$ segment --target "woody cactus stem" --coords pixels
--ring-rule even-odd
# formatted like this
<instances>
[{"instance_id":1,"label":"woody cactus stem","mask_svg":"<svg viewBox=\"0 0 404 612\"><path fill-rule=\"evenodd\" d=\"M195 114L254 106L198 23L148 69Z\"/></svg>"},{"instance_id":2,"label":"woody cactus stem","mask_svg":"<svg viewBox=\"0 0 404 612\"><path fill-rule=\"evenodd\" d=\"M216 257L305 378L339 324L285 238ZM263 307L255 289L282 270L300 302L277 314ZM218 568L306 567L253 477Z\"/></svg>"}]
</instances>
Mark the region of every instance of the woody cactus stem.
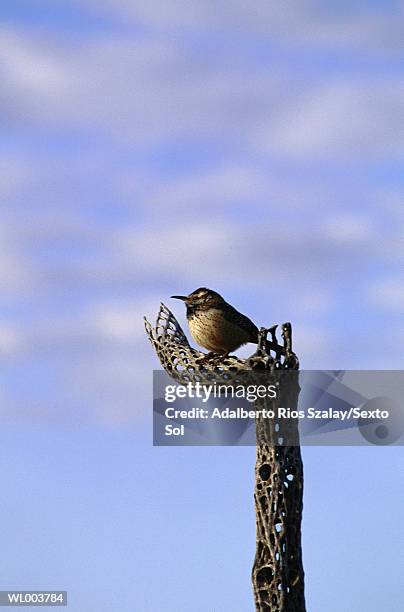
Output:
<instances>
[{"instance_id":1,"label":"woody cactus stem","mask_svg":"<svg viewBox=\"0 0 404 612\"><path fill-rule=\"evenodd\" d=\"M304 587L304 575L302 562L301 529L303 481L303 474L300 450L299 446L285 447L261 443L257 445L256 463L255 502L257 531L256 538L256 552L252 575L255 600L257 612L305 612Z\"/></svg>"},{"instance_id":2,"label":"woody cactus stem","mask_svg":"<svg viewBox=\"0 0 404 612\"><path fill-rule=\"evenodd\" d=\"M256 538L256 554L252 573L253 587L257 612L305 612L304 589L304 575L302 563L301 532L303 483L303 469L300 451L297 422L278 418L268 419L256 417L256 438L257 442L255 496L257 533ZM274 399L258 399L256 409L268 408L277 413L277 406L296 408L299 390L297 374L298 360L292 349L291 327L289 323L282 324L283 345L276 340L276 325L268 329L261 329L257 351L245 360L232 356L223 357L219 362L216 358L206 359L206 355L191 347L183 331L171 311L162 304L154 327L145 320L146 331L162 366L171 377L181 383L212 381L229 384L242 378L246 384L255 383L264 372L267 376L280 375L278 396ZM288 377L287 384L282 384L282 376ZM272 338L267 339L268 332Z\"/></svg>"},{"instance_id":3,"label":"woody cactus stem","mask_svg":"<svg viewBox=\"0 0 404 612\"><path fill-rule=\"evenodd\" d=\"M256 516L256 552L252 575L256 612L305 612L304 581L301 541L301 528L303 497L303 466L301 456L297 421L276 418L278 406L297 408L299 389L297 372L298 362L296 357L290 365L294 371L285 374L288 378L288 385L282 385L282 374L280 380L280 395L273 400L261 399L256 407L258 412L264 408L273 410L276 416L272 419L257 417L256 424L257 445L256 450L255 487L254 493ZM291 328L284 326L284 336L286 352L291 352ZM282 444L286 439L288 446Z\"/></svg>"}]
</instances>

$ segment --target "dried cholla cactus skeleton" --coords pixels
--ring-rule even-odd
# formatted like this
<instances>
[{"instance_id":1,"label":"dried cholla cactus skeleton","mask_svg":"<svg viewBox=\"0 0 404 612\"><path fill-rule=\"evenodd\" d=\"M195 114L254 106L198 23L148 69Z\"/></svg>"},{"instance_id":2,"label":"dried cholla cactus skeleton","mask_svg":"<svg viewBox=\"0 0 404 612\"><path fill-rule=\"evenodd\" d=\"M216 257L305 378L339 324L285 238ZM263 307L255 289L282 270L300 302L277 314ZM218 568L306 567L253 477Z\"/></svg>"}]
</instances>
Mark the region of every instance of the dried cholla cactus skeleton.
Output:
<instances>
[{"instance_id":1,"label":"dried cholla cactus skeleton","mask_svg":"<svg viewBox=\"0 0 404 612\"><path fill-rule=\"evenodd\" d=\"M304 583L301 544L301 530L303 483L303 468L300 450L297 422L292 420L265 419L256 417L256 436L257 444L255 476L256 552L252 573L253 587L257 612L305 612ZM155 328L145 319L146 332L156 352L162 366L171 377L181 383L213 381L224 384L231 384L241 380L246 384L254 383L255 376L263 374L282 376L282 371L288 371L288 385L280 384L281 392L276 399L261 398L256 401L256 409L274 409L276 405L296 408L299 391L297 372L299 365L298 360L292 349L291 324L287 323L281 325L283 344L279 344L276 338L276 325L269 329L260 329L258 348L248 359L240 359L234 356L207 359L205 354L191 347L182 329L172 313L165 305L161 304ZM269 332L270 340L265 341Z\"/></svg>"}]
</instances>

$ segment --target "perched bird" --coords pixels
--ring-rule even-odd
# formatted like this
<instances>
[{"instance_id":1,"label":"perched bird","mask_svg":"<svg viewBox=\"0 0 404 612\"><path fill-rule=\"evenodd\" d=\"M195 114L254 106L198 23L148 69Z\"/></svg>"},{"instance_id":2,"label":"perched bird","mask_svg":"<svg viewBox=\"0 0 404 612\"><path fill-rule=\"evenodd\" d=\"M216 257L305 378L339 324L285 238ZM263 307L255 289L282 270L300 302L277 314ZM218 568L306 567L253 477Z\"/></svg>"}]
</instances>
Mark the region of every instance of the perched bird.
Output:
<instances>
[{"instance_id":1,"label":"perched bird","mask_svg":"<svg viewBox=\"0 0 404 612\"><path fill-rule=\"evenodd\" d=\"M199 288L187 296L170 296L173 298L183 300L186 305L186 314L191 334L197 343L212 353L225 356L246 343L258 343L258 328L248 317L238 312L235 308L225 301L223 297L215 291L205 288Z\"/></svg>"}]
</instances>

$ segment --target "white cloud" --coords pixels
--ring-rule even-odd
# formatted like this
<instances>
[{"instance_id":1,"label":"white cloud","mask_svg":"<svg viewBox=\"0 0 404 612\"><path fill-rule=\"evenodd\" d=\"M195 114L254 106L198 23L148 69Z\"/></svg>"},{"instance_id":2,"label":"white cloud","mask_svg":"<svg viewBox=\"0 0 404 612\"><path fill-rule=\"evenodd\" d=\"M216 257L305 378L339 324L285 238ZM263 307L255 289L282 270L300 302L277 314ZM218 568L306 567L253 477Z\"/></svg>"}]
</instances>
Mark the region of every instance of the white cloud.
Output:
<instances>
[{"instance_id":1,"label":"white cloud","mask_svg":"<svg viewBox=\"0 0 404 612\"><path fill-rule=\"evenodd\" d=\"M104 302L100 301L94 305L91 310L90 317L94 331L99 333L103 337L112 343L121 344L131 344L134 346L145 338L145 333L143 321L144 316L150 316L150 312L154 317L160 298L157 294L146 299L143 297L136 301L129 302L125 300Z\"/></svg>"},{"instance_id":2,"label":"white cloud","mask_svg":"<svg viewBox=\"0 0 404 612\"><path fill-rule=\"evenodd\" d=\"M130 121L134 124L130 132L146 135L150 129L156 137L159 127L152 124L157 120L162 103L156 94L169 85L174 61L179 56L173 45L145 42L121 41L113 38L95 39L79 44L31 34L29 32L3 28L0 39L0 51L2 56L3 86L3 106L13 117L17 113L20 119L40 121L50 125L65 123L91 126L104 125L106 130L123 134ZM156 87L161 78L161 88Z\"/></svg>"},{"instance_id":3,"label":"white cloud","mask_svg":"<svg viewBox=\"0 0 404 612\"><path fill-rule=\"evenodd\" d=\"M2 64L2 76L6 84L23 94L30 95L49 95L53 93L60 94L66 91L70 76L67 63L61 61L60 53L55 53L57 49L50 40L42 41L36 37L31 37L3 27L0 33L0 47L5 60Z\"/></svg>"},{"instance_id":4,"label":"white cloud","mask_svg":"<svg viewBox=\"0 0 404 612\"><path fill-rule=\"evenodd\" d=\"M296 300L299 304L299 312L306 316L311 316L327 314L335 303L335 297L332 292L317 288L307 289L302 288Z\"/></svg>"},{"instance_id":5,"label":"white cloud","mask_svg":"<svg viewBox=\"0 0 404 612\"><path fill-rule=\"evenodd\" d=\"M133 2L129 0L106 0L101 4L91 0L76 0L76 4L107 14L113 19L123 21L132 20L134 23L165 30L188 29L194 32L220 32L222 37L249 35L270 37L271 39L298 45L304 44L315 48L356 47L395 51L403 47L404 36L403 15L402 6L391 7L382 5L373 6L342 2L336 3L325 3L320 0L284 0L282 3L259 1L252 5L239 0L231 0L224 3L218 3L213 0L172 0L168 3L163 0Z\"/></svg>"},{"instance_id":6,"label":"white cloud","mask_svg":"<svg viewBox=\"0 0 404 612\"><path fill-rule=\"evenodd\" d=\"M0 321L0 357L12 358L20 353L22 346L20 333L16 326L6 321Z\"/></svg>"},{"instance_id":7,"label":"white cloud","mask_svg":"<svg viewBox=\"0 0 404 612\"><path fill-rule=\"evenodd\" d=\"M289 156L350 155L368 157L401 154L404 145L399 135L403 119L404 97L402 79L390 76L359 78L347 74L344 79L322 78L322 85L312 76L304 81L296 81L294 67L286 63L280 66L246 62L240 63L225 54L206 57L194 48L165 38L138 39L99 35L80 43L35 36L29 33L3 29L0 46L3 63L3 109L13 117L50 126L74 126L84 130L98 129L100 133L137 146L182 138L222 138L224 142L236 142L256 153Z\"/></svg>"},{"instance_id":8,"label":"white cloud","mask_svg":"<svg viewBox=\"0 0 404 612\"><path fill-rule=\"evenodd\" d=\"M3 416L10 418L60 419L65 421L71 419L71 406L85 406L85 411L74 416L76 422L81 423L88 419L111 427L145 418L151 404L152 384L150 371L159 364L148 341L144 328L143 315L148 314L152 321L157 313L160 295L156 294L138 301L110 300L93 300L91 306L80 310L77 306L69 314L59 315L53 312L51 316L37 315L18 327L6 321L0 323L0 358L6 359L10 369L16 373L26 371L27 364L34 360L37 376L43 377L47 373L48 379L38 380L38 385L31 386L29 376L26 383L28 396L24 402L18 400L20 408L14 413L11 408L12 403L3 407ZM52 388L57 385L57 400L63 408L61 414L56 410ZM9 392L11 397L20 395L11 388ZM47 394L42 395L42 388L47 389ZM149 379L149 387L144 383Z\"/></svg>"},{"instance_id":9,"label":"white cloud","mask_svg":"<svg viewBox=\"0 0 404 612\"><path fill-rule=\"evenodd\" d=\"M102 335L114 341L123 342L132 342L140 337L140 328L139 321L131 308L120 306L104 309L98 314L95 320L95 324L99 329Z\"/></svg>"},{"instance_id":10,"label":"white cloud","mask_svg":"<svg viewBox=\"0 0 404 612\"><path fill-rule=\"evenodd\" d=\"M251 202L263 198L267 199L270 185L264 174L251 167L241 165L237 166L228 165L224 167L164 182L154 190L148 198L148 205L166 207L171 211L183 214L191 209L193 215L211 210L217 211L232 207L238 202L243 201Z\"/></svg>"},{"instance_id":11,"label":"white cloud","mask_svg":"<svg viewBox=\"0 0 404 612\"><path fill-rule=\"evenodd\" d=\"M89 305L81 308L77 306L75 310L63 315L54 313L50 321L48 316L38 315L33 319L26 321L21 327L18 335L19 341L18 345L24 350L25 354L46 351L55 351L68 357L79 350L93 354L118 350L135 349L145 337L143 319L144 315L154 314L161 298L157 293L147 298L143 296L136 301L123 299L117 300L93 299ZM10 337L9 328L4 327L4 334L0 325L0 339Z\"/></svg>"},{"instance_id":12,"label":"white cloud","mask_svg":"<svg viewBox=\"0 0 404 612\"><path fill-rule=\"evenodd\" d=\"M19 248L10 241L10 237L4 227L0 234L0 296L20 295L24 295L28 293L41 282L41 274L37 267L33 264L32 259L25 256L21 253Z\"/></svg>"},{"instance_id":13,"label":"white cloud","mask_svg":"<svg viewBox=\"0 0 404 612\"><path fill-rule=\"evenodd\" d=\"M367 158L402 154L404 150L404 83L401 78L380 78L335 80L313 88L287 102L284 113L280 115L276 123L270 121L267 127L261 126L257 133L257 143L265 150L295 157L352 156Z\"/></svg>"},{"instance_id":14,"label":"white cloud","mask_svg":"<svg viewBox=\"0 0 404 612\"><path fill-rule=\"evenodd\" d=\"M236 266L239 260L240 255L237 251L239 230L233 223L216 221L213 223L206 219L201 218L185 224L178 219L178 223L163 223L161 227L144 227L126 228L115 233L114 237L115 253L126 266L132 269L136 265L141 273L149 276L156 275L168 278L181 278L185 283L196 276L203 275L216 278L224 275L231 265Z\"/></svg>"},{"instance_id":15,"label":"white cloud","mask_svg":"<svg viewBox=\"0 0 404 612\"><path fill-rule=\"evenodd\" d=\"M396 277L383 279L378 282L374 282L368 289L368 295L371 301L376 305L392 312L404 312L404 279L401 275Z\"/></svg>"},{"instance_id":16,"label":"white cloud","mask_svg":"<svg viewBox=\"0 0 404 612\"><path fill-rule=\"evenodd\" d=\"M346 214L337 214L325 221L324 228L324 235L330 238L334 243L342 245L344 244L357 243L369 244L372 238L375 238L377 233L372 223L370 215L366 214L344 213Z\"/></svg>"},{"instance_id":17,"label":"white cloud","mask_svg":"<svg viewBox=\"0 0 404 612\"><path fill-rule=\"evenodd\" d=\"M392 185L387 197L380 188L384 178L360 181L343 177L330 165L324 174L311 160L369 161L401 155L400 128L403 117L402 79L393 65L378 64L371 75L351 49L391 52L404 40L397 35L404 22L385 12L344 8L309 2L263 3L258 5L182 2L172 4L105 1L94 6L145 25L141 35L96 29L82 37L52 36L12 27L0 30L2 108L9 125L18 125L17 137L0 159L0 192L6 202L0 244L0 296L14 312L0 324L0 354L25 371L26 364L35 364L44 390L25 389L25 410L44 405L45 419L55 414L49 369L55 376L60 405L70 410L73 396L107 423L126 422L150 405L150 369L159 365L143 331L143 313L154 319L161 298L206 284L246 302L245 311L264 321L299 317L295 340L299 353L324 363L331 349L343 355L345 338L335 347L349 317L341 323L334 315L350 291L366 293L368 311L376 305L402 312L403 296L401 276L391 276L404 253L402 237L402 193ZM337 49L356 66L347 68L319 54L314 63L312 49ZM256 40L280 43L275 59L256 54ZM367 293L368 277L383 265L389 270ZM190 28L191 36L172 36L175 26ZM193 157L178 151L193 138ZM206 140L220 143L219 151L207 152ZM308 51L308 60L297 58L299 45ZM365 311L362 335L371 337ZM140 153L143 146L150 147L145 158ZM183 317L183 305L172 308ZM32 153L17 155L23 146ZM165 145L172 138L175 150Z\"/></svg>"}]
</instances>

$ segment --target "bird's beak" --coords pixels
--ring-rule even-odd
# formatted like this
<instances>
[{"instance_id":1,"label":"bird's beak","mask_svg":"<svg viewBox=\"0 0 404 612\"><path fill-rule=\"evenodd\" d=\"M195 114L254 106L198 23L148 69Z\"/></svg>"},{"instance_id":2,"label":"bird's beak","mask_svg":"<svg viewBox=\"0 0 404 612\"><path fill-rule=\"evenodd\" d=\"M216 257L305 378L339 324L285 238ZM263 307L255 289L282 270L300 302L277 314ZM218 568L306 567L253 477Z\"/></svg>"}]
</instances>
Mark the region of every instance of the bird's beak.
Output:
<instances>
[{"instance_id":1,"label":"bird's beak","mask_svg":"<svg viewBox=\"0 0 404 612\"><path fill-rule=\"evenodd\" d=\"M175 296L170 296L171 298L178 299L184 301L185 301L189 298L186 296L179 296L173 295Z\"/></svg>"}]
</instances>

